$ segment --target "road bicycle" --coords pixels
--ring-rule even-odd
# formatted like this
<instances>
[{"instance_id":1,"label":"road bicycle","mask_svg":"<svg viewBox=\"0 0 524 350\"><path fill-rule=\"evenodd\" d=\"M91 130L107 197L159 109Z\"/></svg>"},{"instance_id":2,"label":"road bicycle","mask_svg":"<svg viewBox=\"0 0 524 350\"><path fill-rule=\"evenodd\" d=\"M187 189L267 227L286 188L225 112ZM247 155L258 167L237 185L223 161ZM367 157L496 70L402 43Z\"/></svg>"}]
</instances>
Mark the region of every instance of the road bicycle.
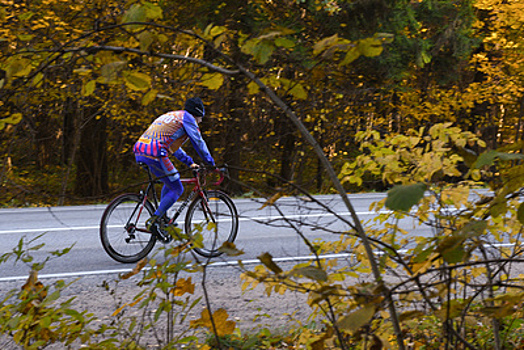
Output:
<instances>
[{"instance_id":1,"label":"road bicycle","mask_svg":"<svg viewBox=\"0 0 524 350\"><path fill-rule=\"evenodd\" d=\"M193 169L193 178L181 178L181 183L194 187L170 219L166 213L161 219L161 225L168 234L166 238L158 237L146 228L146 222L154 213L159 204L159 199L155 185L162 183L159 178L154 177L149 167L144 162L139 165L148 172L148 180L146 188L138 193L125 193L112 200L103 213L100 226L100 236L103 247L110 257L119 262L126 263L134 263L146 257L152 250L157 240L161 239L163 243L169 243L172 239L179 240L191 244L191 248L198 254L207 258L219 257L223 253L218 249L226 242L234 242L237 236L239 221L237 209L234 203L227 194L219 190L206 190L207 176L218 173L219 179L210 185L217 186L223 182L227 167L220 169L209 170L204 167ZM187 210L183 226L185 233L172 227L187 206Z\"/></svg>"}]
</instances>

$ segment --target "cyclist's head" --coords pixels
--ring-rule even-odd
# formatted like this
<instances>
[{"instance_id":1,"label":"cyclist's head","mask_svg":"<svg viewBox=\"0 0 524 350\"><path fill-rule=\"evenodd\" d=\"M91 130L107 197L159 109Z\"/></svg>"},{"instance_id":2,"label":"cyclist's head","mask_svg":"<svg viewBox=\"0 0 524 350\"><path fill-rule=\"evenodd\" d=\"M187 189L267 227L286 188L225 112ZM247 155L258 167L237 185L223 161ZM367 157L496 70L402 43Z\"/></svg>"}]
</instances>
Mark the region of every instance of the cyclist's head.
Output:
<instances>
[{"instance_id":1,"label":"cyclist's head","mask_svg":"<svg viewBox=\"0 0 524 350\"><path fill-rule=\"evenodd\" d=\"M205 113L205 110L204 105L202 101L199 97L192 97L194 98L189 98L185 103L184 109L191 114L194 118L200 117L200 118L204 117Z\"/></svg>"}]
</instances>

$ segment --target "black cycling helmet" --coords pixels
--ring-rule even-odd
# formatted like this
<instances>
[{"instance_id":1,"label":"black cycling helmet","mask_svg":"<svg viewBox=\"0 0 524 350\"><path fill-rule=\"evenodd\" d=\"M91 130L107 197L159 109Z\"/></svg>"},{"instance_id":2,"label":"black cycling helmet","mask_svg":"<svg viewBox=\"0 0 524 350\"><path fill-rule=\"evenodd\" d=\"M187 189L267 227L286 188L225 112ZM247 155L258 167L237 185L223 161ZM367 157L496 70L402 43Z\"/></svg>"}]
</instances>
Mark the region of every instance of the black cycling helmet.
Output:
<instances>
[{"instance_id":1,"label":"black cycling helmet","mask_svg":"<svg viewBox=\"0 0 524 350\"><path fill-rule=\"evenodd\" d=\"M185 103L184 109L188 112L195 117L204 117L205 113L205 110L204 105L202 101L199 97L193 97L188 99Z\"/></svg>"}]
</instances>

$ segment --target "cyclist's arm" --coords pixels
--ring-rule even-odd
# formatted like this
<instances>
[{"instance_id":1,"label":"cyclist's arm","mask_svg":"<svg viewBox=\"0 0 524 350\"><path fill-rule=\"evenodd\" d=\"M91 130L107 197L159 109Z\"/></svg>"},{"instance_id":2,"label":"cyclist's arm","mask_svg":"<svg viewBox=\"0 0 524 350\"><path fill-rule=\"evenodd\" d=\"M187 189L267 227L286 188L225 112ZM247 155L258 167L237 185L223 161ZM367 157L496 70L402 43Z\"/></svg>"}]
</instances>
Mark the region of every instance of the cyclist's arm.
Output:
<instances>
[{"instance_id":1,"label":"cyclist's arm","mask_svg":"<svg viewBox=\"0 0 524 350\"><path fill-rule=\"evenodd\" d=\"M185 113L183 121L184 128L193 146L198 154L204 161L210 165L215 166L215 162L208 149L207 145L203 139L197 124L195 120L189 113Z\"/></svg>"},{"instance_id":2,"label":"cyclist's arm","mask_svg":"<svg viewBox=\"0 0 524 350\"><path fill-rule=\"evenodd\" d=\"M188 155L182 148L178 148L173 154L178 160L182 162L188 166L192 166L194 163L194 162L191 156Z\"/></svg>"}]
</instances>

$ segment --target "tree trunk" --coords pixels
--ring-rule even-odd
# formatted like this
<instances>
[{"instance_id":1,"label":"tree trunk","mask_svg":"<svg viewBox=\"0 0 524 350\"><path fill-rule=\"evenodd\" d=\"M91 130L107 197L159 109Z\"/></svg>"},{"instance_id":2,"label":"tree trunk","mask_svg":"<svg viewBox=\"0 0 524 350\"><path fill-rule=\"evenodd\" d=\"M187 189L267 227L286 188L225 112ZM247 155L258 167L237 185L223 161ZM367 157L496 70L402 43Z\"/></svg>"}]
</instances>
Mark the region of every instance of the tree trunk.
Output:
<instances>
[{"instance_id":1,"label":"tree trunk","mask_svg":"<svg viewBox=\"0 0 524 350\"><path fill-rule=\"evenodd\" d=\"M107 120L105 116L97 116L98 110L93 108L88 108L84 110L87 115L86 121L81 130L80 143L76 160L77 168L75 194L81 197L91 197L103 195L108 191L107 161L106 146L107 137L106 132Z\"/></svg>"},{"instance_id":2,"label":"tree trunk","mask_svg":"<svg viewBox=\"0 0 524 350\"><path fill-rule=\"evenodd\" d=\"M75 118L77 115L78 105L74 99L68 97L64 104L64 108L62 126L62 138L61 161L62 164L68 164L72 153L71 151L75 144L75 137L76 133L75 122Z\"/></svg>"},{"instance_id":3,"label":"tree trunk","mask_svg":"<svg viewBox=\"0 0 524 350\"><path fill-rule=\"evenodd\" d=\"M240 183L240 174L239 170L242 165L242 159L241 155L242 145L242 120L246 118L244 99L246 88L246 84L242 77L229 78L229 91L226 102L226 110L229 115L225 124L224 132L225 132L224 162L230 166L229 175L231 181L227 181L225 186L227 191L233 195L239 195L243 193ZM240 49L237 44L237 40L230 41L233 59L240 60L242 56Z\"/></svg>"},{"instance_id":4,"label":"tree trunk","mask_svg":"<svg viewBox=\"0 0 524 350\"><path fill-rule=\"evenodd\" d=\"M231 180L226 183L226 190L233 195L238 195L243 193L239 180L239 169L242 165L241 151L242 147L241 140L242 133L241 126L241 121L245 116L243 101L243 94L239 92L244 89L244 84L239 83L237 79L230 79L230 94L228 94L227 105L227 110L229 113L229 117L225 124L224 135L225 135L224 162L230 166L229 172L229 176Z\"/></svg>"},{"instance_id":5,"label":"tree trunk","mask_svg":"<svg viewBox=\"0 0 524 350\"><path fill-rule=\"evenodd\" d=\"M281 165L280 170L280 177L287 181L291 181L293 178L293 159L296 147L296 138L294 132L294 127L285 115L277 117L277 123L279 123L279 127L281 154L280 161Z\"/></svg>"}]
</instances>

